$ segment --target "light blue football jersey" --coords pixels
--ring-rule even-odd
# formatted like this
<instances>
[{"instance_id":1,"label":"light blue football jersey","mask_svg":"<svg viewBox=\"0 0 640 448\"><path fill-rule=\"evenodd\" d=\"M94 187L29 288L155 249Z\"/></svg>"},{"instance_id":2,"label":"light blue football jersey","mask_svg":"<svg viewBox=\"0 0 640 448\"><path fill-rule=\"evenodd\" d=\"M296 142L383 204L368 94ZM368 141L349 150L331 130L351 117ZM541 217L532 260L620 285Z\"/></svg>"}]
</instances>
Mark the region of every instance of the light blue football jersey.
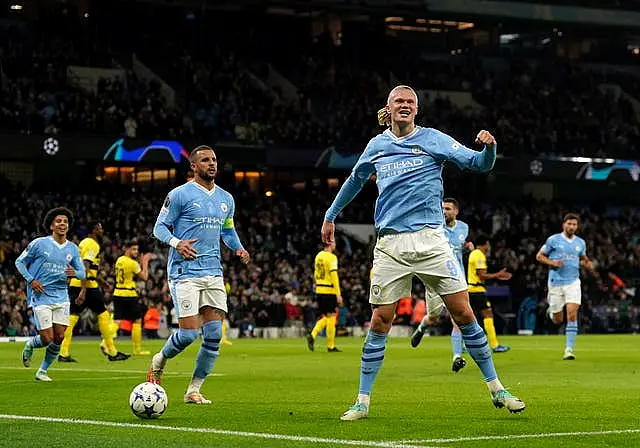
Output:
<instances>
[{"instance_id":1,"label":"light blue football jersey","mask_svg":"<svg viewBox=\"0 0 640 448\"><path fill-rule=\"evenodd\" d=\"M462 271L465 272L463 261L463 250L469 234L469 228L467 224L460 220L456 220L455 225L451 227L445 223L444 227L445 235Z\"/></svg>"},{"instance_id":2,"label":"light blue football jersey","mask_svg":"<svg viewBox=\"0 0 640 448\"><path fill-rule=\"evenodd\" d=\"M325 220L333 222L346 205L351 202L371 176L375 173L379 196L376 202L374 219L376 231L379 235L390 233L415 232L424 228L441 228L444 223L442 208L443 189L442 170L445 162L452 162L462 169L477 171L488 171L493 167L496 159L496 146L488 147L481 152L472 150L459 143L451 137L435 129L417 126L412 133L403 137L397 137L388 129L371 140L362 154L325 215Z\"/></svg>"},{"instance_id":3,"label":"light blue football jersey","mask_svg":"<svg viewBox=\"0 0 640 448\"><path fill-rule=\"evenodd\" d=\"M68 265L72 265L76 272L76 278L83 280L86 276L85 268L78 248L71 240L59 245L51 236L34 239L15 261L16 268L25 279L28 285L27 292L30 307L62 303L69 300L67 289L67 277L64 271ZM29 284L34 280L38 280L44 288L44 292L40 293L33 292Z\"/></svg>"},{"instance_id":4,"label":"light blue football jersey","mask_svg":"<svg viewBox=\"0 0 640 448\"><path fill-rule=\"evenodd\" d=\"M197 239L192 245L198 252L195 260L185 260L172 246L169 251L167 272L170 280L211 276L222 276L220 238L231 250L243 249L235 230L233 220L235 205L232 195L216 185L213 190L208 190L194 181L190 181L172 190L167 197L157 219L154 229L154 237L168 244L173 237L183 240Z\"/></svg>"},{"instance_id":5,"label":"light blue football jersey","mask_svg":"<svg viewBox=\"0 0 640 448\"><path fill-rule=\"evenodd\" d=\"M586 243L582 238L575 236L570 240L565 237L563 233L558 233L549 237L541 249L542 253L552 260L562 260L563 263L561 267L556 269L549 269L548 282L549 286L561 286L570 284L579 279L580 261L580 256L586 256Z\"/></svg>"}]
</instances>

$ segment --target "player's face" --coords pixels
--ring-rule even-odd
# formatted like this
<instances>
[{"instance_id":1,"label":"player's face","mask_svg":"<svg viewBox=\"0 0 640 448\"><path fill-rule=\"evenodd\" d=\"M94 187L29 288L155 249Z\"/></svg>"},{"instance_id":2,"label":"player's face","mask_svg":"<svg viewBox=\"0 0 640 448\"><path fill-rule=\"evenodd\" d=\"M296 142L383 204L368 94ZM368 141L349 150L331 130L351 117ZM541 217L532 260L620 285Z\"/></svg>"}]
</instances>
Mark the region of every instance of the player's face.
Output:
<instances>
[{"instance_id":1,"label":"player's face","mask_svg":"<svg viewBox=\"0 0 640 448\"><path fill-rule=\"evenodd\" d=\"M563 229L564 233L568 236L571 236L575 234L578 228L578 221L575 219L568 219L570 220L566 220L563 224Z\"/></svg>"},{"instance_id":2,"label":"player's face","mask_svg":"<svg viewBox=\"0 0 640 448\"><path fill-rule=\"evenodd\" d=\"M51 230L55 235L65 237L68 231L69 225L67 216L63 215L57 215L54 219L51 225Z\"/></svg>"},{"instance_id":3,"label":"player's face","mask_svg":"<svg viewBox=\"0 0 640 448\"><path fill-rule=\"evenodd\" d=\"M195 175L208 182L213 181L217 172L217 159L215 153L211 150L203 150L197 152L195 160L191 163L191 167Z\"/></svg>"},{"instance_id":4,"label":"player's face","mask_svg":"<svg viewBox=\"0 0 640 448\"><path fill-rule=\"evenodd\" d=\"M392 93L387 104L386 109L390 112L392 121L399 124L410 124L414 122L417 111L417 97L413 91L406 89L400 89Z\"/></svg>"},{"instance_id":5,"label":"player's face","mask_svg":"<svg viewBox=\"0 0 640 448\"><path fill-rule=\"evenodd\" d=\"M445 202L444 201L442 205L443 209L443 213L445 218L446 223L452 223L456 218L458 214L458 210L453 203Z\"/></svg>"},{"instance_id":6,"label":"player's face","mask_svg":"<svg viewBox=\"0 0 640 448\"><path fill-rule=\"evenodd\" d=\"M138 245L134 245L129 248L129 256L134 259L138 257L139 253L139 249Z\"/></svg>"}]
</instances>

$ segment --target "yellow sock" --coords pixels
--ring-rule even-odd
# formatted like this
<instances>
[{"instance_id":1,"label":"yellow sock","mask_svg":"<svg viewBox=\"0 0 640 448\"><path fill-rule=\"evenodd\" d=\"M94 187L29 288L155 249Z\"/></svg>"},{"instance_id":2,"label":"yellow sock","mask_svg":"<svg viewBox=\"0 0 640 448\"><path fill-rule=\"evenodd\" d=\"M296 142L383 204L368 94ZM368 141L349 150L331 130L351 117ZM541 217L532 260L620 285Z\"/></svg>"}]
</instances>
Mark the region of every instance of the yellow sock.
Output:
<instances>
[{"instance_id":1,"label":"yellow sock","mask_svg":"<svg viewBox=\"0 0 640 448\"><path fill-rule=\"evenodd\" d=\"M221 343L227 345L232 345L232 343L227 337L227 332L228 328L226 322L226 320L222 320L222 332Z\"/></svg>"},{"instance_id":2,"label":"yellow sock","mask_svg":"<svg viewBox=\"0 0 640 448\"><path fill-rule=\"evenodd\" d=\"M70 348L72 340L73 334L73 330L79 319L79 315L70 315L69 318L70 323L69 324L65 331L63 341L61 345L60 356L64 357L68 357L70 354Z\"/></svg>"},{"instance_id":3,"label":"yellow sock","mask_svg":"<svg viewBox=\"0 0 640 448\"><path fill-rule=\"evenodd\" d=\"M326 319L326 326L327 344L329 349L335 348L336 326L336 320L335 316L328 316Z\"/></svg>"},{"instance_id":4,"label":"yellow sock","mask_svg":"<svg viewBox=\"0 0 640 448\"><path fill-rule=\"evenodd\" d=\"M487 335L487 337L489 344L492 349L498 346L499 344L495 330L493 317L488 318L484 318L483 322L485 331Z\"/></svg>"},{"instance_id":5,"label":"yellow sock","mask_svg":"<svg viewBox=\"0 0 640 448\"><path fill-rule=\"evenodd\" d=\"M133 347L133 352L138 354L141 350L142 332L142 328L140 323L133 323L132 326L131 336Z\"/></svg>"},{"instance_id":6,"label":"yellow sock","mask_svg":"<svg viewBox=\"0 0 640 448\"><path fill-rule=\"evenodd\" d=\"M98 315L98 324L100 332L102 336L102 340L101 344L105 347L108 354L114 357L117 353L113 339L112 335L109 328L109 319L110 321L109 313L106 311Z\"/></svg>"},{"instance_id":7,"label":"yellow sock","mask_svg":"<svg viewBox=\"0 0 640 448\"><path fill-rule=\"evenodd\" d=\"M323 317L317 321L311 333L312 336L314 340L315 340L318 334L325 328L327 324L326 325L327 317Z\"/></svg>"}]
</instances>

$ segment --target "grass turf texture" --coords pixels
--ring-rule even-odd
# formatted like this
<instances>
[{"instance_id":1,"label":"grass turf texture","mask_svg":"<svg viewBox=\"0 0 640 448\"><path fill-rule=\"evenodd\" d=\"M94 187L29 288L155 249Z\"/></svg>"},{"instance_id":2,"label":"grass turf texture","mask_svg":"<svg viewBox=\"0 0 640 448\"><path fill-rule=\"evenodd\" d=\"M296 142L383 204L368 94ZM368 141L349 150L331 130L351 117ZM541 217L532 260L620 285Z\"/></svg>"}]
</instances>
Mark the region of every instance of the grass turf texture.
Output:
<instances>
[{"instance_id":1,"label":"grass turf texture","mask_svg":"<svg viewBox=\"0 0 640 448\"><path fill-rule=\"evenodd\" d=\"M163 383L169 397L169 408L159 420L139 421L128 408L128 396L133 387L144 381L151 356L135 356L125 362L109 362L99 351L97 341L74 341L71 353L80 363L54 363L48 372L55 382L39 384L33 377L45 350L35 351L32 368L23 368L20 359L23 343L0 343L0 444L9 447L167 446L176 447L224 446L299 447L345 446L348 439L364 447L369 440L381 446L532 447L640 446L639 401L640 392L638 336L578 336L575 361L562 361L564 336L500 337L502 343L513 346L511 352L493 355L502 382L528 405L524 413L515 415L493 407L478 370L468 355L468 366L458 374L452 374L449 337L425 338L418 349L410 348L408 338L390 338L384 364L374 388L369 419L353 422L339 422L339 416L352 404L357 392L362 341L358 338L337 338L337 343L344 353L326 353L325 339L318 339L315 353L308 352L305 340L236 340L231 347L224 346L213 373L222 375L209 378L201 390L214 404L207 406L184 405L182 401L199 345L195 343L184 353L170 362ZM335 441L269 439L251 435L187 432L160 428L119 427L63 422L17 420L6 415L50 417L185 428L213 428L220 430L330 439ZM609 431L614 430L639 430L633 433L525 438L509 438L520 435ZM163 342L145 341L145 349L158 350ZM117 341L121 351L132 350L129 339ZM508 437L503 439L460 440L479 436Z\"/></svg>"}]
</instances>

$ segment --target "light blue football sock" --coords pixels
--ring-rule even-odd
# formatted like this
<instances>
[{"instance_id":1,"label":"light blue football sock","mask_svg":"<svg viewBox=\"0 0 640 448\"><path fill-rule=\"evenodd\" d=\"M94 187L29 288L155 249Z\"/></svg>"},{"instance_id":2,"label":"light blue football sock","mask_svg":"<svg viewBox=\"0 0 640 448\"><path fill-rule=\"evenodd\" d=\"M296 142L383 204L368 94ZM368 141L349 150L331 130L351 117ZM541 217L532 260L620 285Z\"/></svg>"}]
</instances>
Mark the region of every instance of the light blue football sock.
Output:
<instances>
[{"instance_id":1,"label":"light blue football sock","mask_svg":"<svg viewBox=\"0 0 640 448\"><path fill-rule=\"evenodd\" d=\"M184 329L180 328L168 338L162 350L162 354L164 358L171 359L184 350L199 337L199 330L193 329Z\"/></svg>"},{"instance_id":2,"label":"light blue football sock","mask_svg":"<svg viewBox=\"0 0 640 448\"><path fill-rule=\"evenodd\" d=\"M51 342L46 349L45 356L41 364L40 369L46 372L50 366L56 359L60 353L61 345L54 343L56 342Z\"/></svg>"},{"instance_id":3,"label":"light blue football sock","mask_svg":"<svg viewBox=\"0 0 640 448\"><path fill-rule=\"evenodd\" d=\"M373 384L378 373L382 365L384 358L384 354L386 347L386 343L387 333L378 333L372 330L369 330L363 349L361 361L361 368L359 394L370 395L372 390Z\"/></svg>"},{"instance_id":4,"label":"light blue football sock","mask_svg":"<svg viewBox=\"0 0 640 448\"><path fill-rule=\"evenodd\" d=\"M578 331L578 321L569 321L566 325L565 331L566 337L566 349L573 350Z\"/></svg>"},{"instance_id":5,"label":"light blue football sock","mask_svg":"<svg viewBox=\"0 0 640 448\"><path fill-rule=\"evenodd\" d=\"M452 347L453 357L461 357L463 350L463 340L462 333L454 328L451 333L451 343Z\"/></svg>"},{"instance_id":6,"label":"light blue football sock","mask_svg":"<svg viewBox=\"0 0 640 448\"><path fill-rule=\"evenodd\" d=\"M486 335L475 319L469 324L459 326L465 345L471 356L480 369L487 383L498 378L496 373Z\"/></svg>"},{"instance_id":7,"label":"light blue football sock","mask_svg":"<svg viewBox=\"0 0 640 448\"><path fill-rule=\"evenodd\" d=\"M193 377L203 379L209 375L213 369L216 360L219 355L220 342L222 337L222 321L211 321L203 324L203 341L198 353L196 360L196 364Z\"/></svg>"}]
</instances>

